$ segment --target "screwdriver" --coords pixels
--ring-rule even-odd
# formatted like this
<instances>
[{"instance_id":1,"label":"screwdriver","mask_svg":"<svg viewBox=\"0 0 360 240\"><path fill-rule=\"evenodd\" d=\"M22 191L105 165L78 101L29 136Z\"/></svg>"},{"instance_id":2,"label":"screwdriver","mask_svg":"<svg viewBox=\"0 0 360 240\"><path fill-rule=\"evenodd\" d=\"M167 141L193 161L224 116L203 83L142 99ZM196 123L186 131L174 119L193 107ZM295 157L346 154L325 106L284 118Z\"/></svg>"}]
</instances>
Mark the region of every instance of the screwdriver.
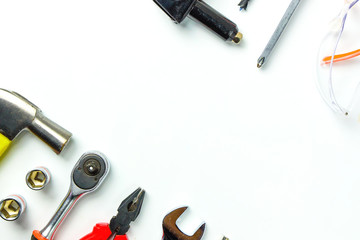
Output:
<instances>
[{"instance_id":1,"label":"screwdriver","mask_svg":"<svg viewBox=\"0 0 360 240\"><path fill-rule=\"evenodd\" d=\"M245 10L247 10L247 7L250 0L241 0L239 4L237 5L240 7L240 11Z\"/></svg>"},{"instance_id":2,"label":"screwdriver","mask_svg":"<svg viewBox=\"0 0 360 240\"><path fill-rule=\"evenodd\" d=\"M257 67L260 68L262 67L271 53L279 39L285 29L291 18L293 14L297 8L301 0L292 0L292 1L286 11L275 31L269 41L257 62Z\"/></svg>"}]
</instances>

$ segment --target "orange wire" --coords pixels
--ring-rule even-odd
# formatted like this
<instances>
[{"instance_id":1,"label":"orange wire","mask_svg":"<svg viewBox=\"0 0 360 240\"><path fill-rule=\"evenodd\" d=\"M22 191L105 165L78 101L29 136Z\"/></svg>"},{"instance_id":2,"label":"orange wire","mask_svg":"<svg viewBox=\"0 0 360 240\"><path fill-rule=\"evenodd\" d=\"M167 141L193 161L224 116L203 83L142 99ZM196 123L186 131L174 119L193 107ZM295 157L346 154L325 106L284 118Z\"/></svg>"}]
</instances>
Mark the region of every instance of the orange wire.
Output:
<instances>
[{"instance_id":1,"label":"orange wire","mask_svg":"<svg viewBox=\"0 0 360 240\"><path fill-rule=\"evenodd\" d=\"M335 54L333 62L338 62L343 61L354 58L358 56L360 56L360 49L347 53L336 55ZM328 56L322 59L323 63L324 64L330 64L332 57L333 56Z\"/></svg>"}]
</instances>

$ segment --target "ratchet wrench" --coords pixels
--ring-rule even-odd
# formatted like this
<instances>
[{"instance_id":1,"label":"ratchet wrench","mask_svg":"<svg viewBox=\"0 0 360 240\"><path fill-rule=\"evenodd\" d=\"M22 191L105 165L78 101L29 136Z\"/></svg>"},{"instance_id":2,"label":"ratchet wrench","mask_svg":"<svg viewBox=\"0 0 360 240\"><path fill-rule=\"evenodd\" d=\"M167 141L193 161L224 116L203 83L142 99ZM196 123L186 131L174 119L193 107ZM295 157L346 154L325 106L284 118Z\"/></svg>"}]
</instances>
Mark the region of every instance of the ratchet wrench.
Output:
<instances>
[{"instance_id":1,"label":"ratchet wrench","mask_svg":"<svg viewBox=\"0 0 360 240\"><path fill-rule=\"evenodd\" d=\"M88 152L84 153L75 165L72 171L71 178L71 182L69 190L67 195L60 205L56 212L52 218L42 231L34 230L32 235L31 240L53 240L56 231L60 225L66 217L72 208L79 199L86 194L95 191L99 187L108 174L109 170L109 164L105 156L98 152Z\"/></svg>"}]
</instances>

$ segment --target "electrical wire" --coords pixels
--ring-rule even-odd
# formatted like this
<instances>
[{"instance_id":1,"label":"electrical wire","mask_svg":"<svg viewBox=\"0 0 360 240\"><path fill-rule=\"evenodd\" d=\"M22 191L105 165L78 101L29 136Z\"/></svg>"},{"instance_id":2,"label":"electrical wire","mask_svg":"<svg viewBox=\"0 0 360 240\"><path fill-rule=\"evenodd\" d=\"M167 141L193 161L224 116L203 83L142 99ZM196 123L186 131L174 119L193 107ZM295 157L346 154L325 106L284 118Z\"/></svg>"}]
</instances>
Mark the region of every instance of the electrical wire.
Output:
<instances>
[{"instance_id":1,"label":"electrical wire","mask_svg":"<svg viewBox=\"0 0 360 240\"><path fill-rule=\"evenodd\" d=\"M339 62L347 60L354 58L358 56L360 56L360 49L354 51L342 54L335 55L332 63ZM328 56L324 58L323 57L322 63L325 64L330 64L331 62L332 56Z\"/></svg>"},{"instance_id":2,"label":"electrical wire","mask_svg":"<svg viewBox=\"0 0 360 240\"><path fill-rule=\"evenodd\" d=\"M318 81L319 90L322 96L325 101L335 112L339 112L346 116L349 116L349 111L340 106L335 96L333 85L333 66L334 62L337 62L345 60L356 57L360 53L360 49L355 51L343 54L336 55L337 50L342 36L345 28L345 25L349 11L360 1L356 0L350 2L348 0L344 7L338 18L336 18L340 20L340 25L335 32L338 32L335 43L335 46L332 51L332 55L327 57L323 58L321 62L329 65L328 86L327 94L321 87ZM318 70L320 65L318 64ZM358 86L357 88L359 88L359 84Z\"/></svg>"}]
</instances>

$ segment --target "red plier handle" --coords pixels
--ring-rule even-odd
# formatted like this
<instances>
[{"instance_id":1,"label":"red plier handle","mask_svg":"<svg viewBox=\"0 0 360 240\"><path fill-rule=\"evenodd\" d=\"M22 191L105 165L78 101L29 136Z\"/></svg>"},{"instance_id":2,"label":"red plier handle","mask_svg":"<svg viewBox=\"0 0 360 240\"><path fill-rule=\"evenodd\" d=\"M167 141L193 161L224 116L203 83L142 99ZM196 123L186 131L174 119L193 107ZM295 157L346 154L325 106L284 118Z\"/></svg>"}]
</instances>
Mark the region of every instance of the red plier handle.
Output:
<instances>
[{"instance_id":1,"label":"red plier handle","mask_svg":"<svg viewBox=\"0 0 360 240\"><path fill-rule=\"evenodd\" d=\"M80 239L81 240L107 240L112 234L108 223L99 223L95 225L92 232L85 236ZM127 236L125 235L115 235L117 236L113 239L116 240L128 240Z\"/></svg>"}]
</instances>

